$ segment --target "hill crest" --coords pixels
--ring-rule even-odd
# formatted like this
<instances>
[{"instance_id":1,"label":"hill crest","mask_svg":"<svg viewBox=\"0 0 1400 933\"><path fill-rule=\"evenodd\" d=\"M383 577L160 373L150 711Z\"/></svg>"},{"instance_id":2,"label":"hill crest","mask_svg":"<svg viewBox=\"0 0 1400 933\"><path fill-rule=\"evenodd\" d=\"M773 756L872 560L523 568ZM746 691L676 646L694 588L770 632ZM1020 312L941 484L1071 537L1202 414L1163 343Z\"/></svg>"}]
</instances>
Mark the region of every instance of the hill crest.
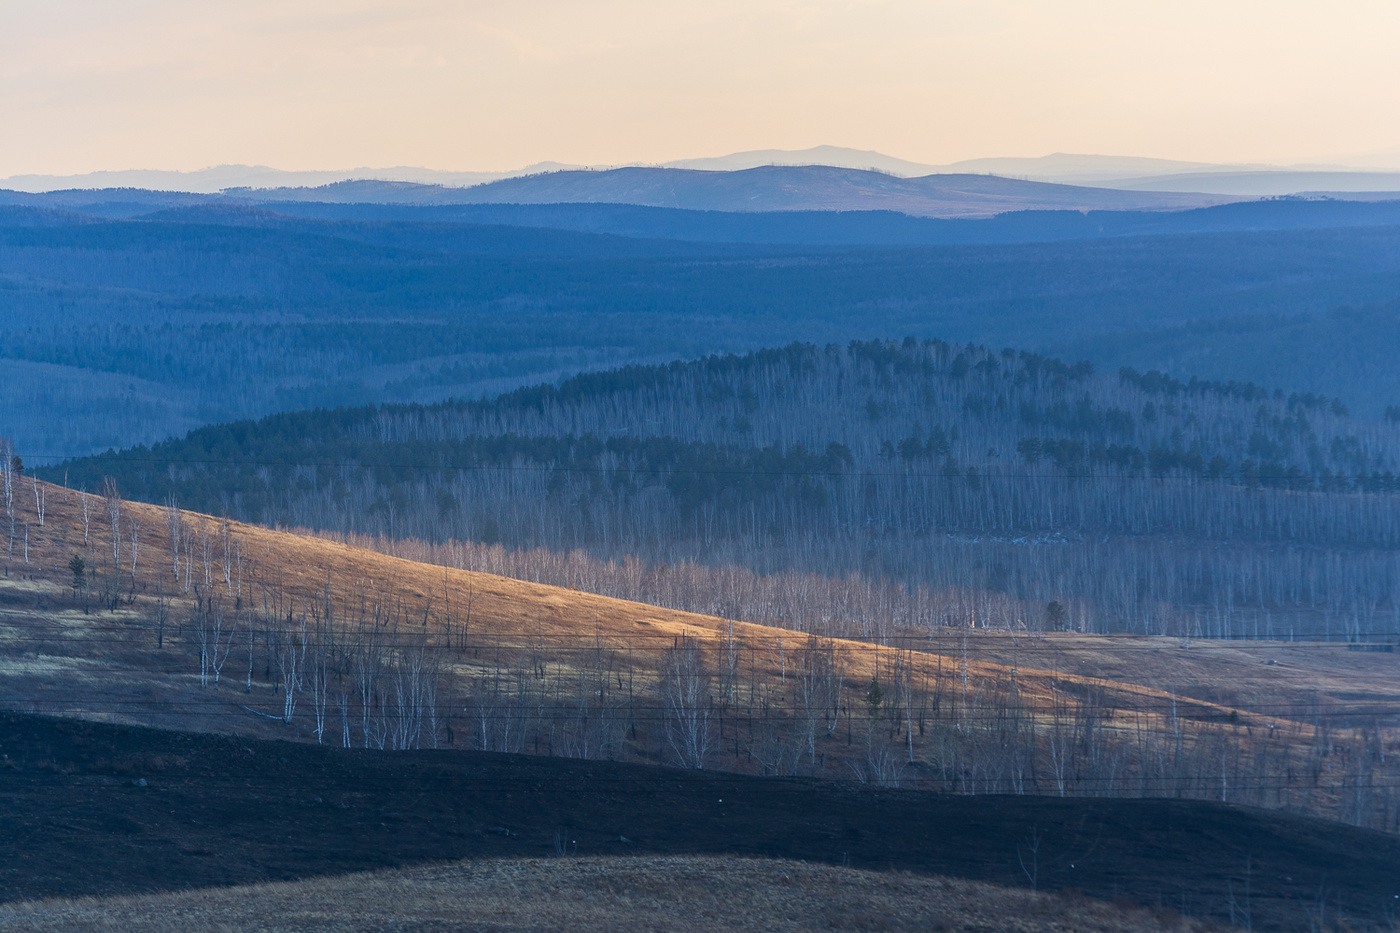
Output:
<instances>
[{"instance_id":1,"label":"hill crest","mask_svg":"<svg viewBox=\"0 0 1400 933\"><path fill-rule=\"evenodd\" d=\"M765 166L729 171L640 167L628 167L598 171L557 171L499 180L460 190L386 182L347 181L321 188L300 189L238 190L228 194L260 200L385 201L395 203L439 204L504 203L531 204L564 203L605 203L728 212L889 210L919 217L984 217L1019 210L1175 210L1226 203L1235 199L1226 196L1185 194L1174 192L1127 192L1026 181L987 175L932 175L916 178L903 178L875 171L815 165L811 166Z\"/></svg>"}]
</instances>

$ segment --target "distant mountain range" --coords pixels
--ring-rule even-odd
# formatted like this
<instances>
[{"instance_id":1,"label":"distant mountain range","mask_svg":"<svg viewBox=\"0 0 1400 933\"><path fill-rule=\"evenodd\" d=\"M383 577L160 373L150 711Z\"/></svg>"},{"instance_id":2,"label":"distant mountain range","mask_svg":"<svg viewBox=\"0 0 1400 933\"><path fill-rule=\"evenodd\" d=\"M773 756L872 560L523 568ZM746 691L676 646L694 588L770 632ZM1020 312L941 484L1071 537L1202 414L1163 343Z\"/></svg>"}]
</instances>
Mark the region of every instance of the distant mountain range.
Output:
<instances>
[{"instance_id":1,"label":"distant mountain range","mask_svg":"<svg viewBox=\"0 0 1400 933\"><path fill-rule=\"evenodd\" d=\"M727 173L769 166L789 167L820 166L871 171L906 179L935 175L992 175L1046 183L1131 190L1257 197L1310 193L1384 193L1400 191L1400 149L1333 159L1321 164L1282 166L1262 164L1225 164L1149 158L1057 153L1033 158L981 158L940 165L915 162L873 151L831 146L821 146L800 150L753 150L715 157L677 160L657 166L596 166L543 162L508 171L443 171L416 167L360 168L330 171L285 171L262 166L226 165L190 172L148 170L108 171L74 175L19 175L0 180L0 187L30 193L74 188L91 189L137 188L213 194L229 189L315 188L350 180L396 182L463 188L542 173L629 168L664 168Z\"/></svg>"},{"instance_id":2,"label":"distant mountain range","mask_svg":"<svg viewBox=\"0 0 1400 933\"><path fill-rule=\"evenodd\" d=\"M809 166L816 165L877 171L902 177L916 177L949 172L952 167L920 163L889 156L879 152L824 145L802 150L771 149L747 151L716 157L676 160L665 163L659 167L711 171L734 171L769 166Z\"/></svg>"},{"instance_id":3,"label":"distant mountain range","mask_svg":"<svg viewBox=\"0 0 1400 933\"><path fill-rule=\"evenodd\" d=\"M506 228L530 228L626 238L607 247L628 252L649 241L648 256L666 242L685 252L685 244L760 244L821 247L936 247L940 245L1007 244L1164 235L1316 230L1364 227L1400 227L1400 199L1249 199L1193 210L1011 210L988 217L965 213L955 217L918 217L895 210L693 210L614 203L459 203L466 191L398 182L345 182L324 188L252 193L248 196L148 191L131 188L26 193L0 191L0 226L27 227L78 226L103 220L144 220L220 226L285 226L305 220L377 224L405 224L433 232L427 238L451 238L447 228L472 228L488 239L511 240ZM980 182L1005 181L977 176Z\"/></svg>"},{"instance_id":4,"label":"distant mountain range","mask_svg":"<svg viewBox=\"0 0 1400 933\"><path fill-rule=\"evenodd\" d=\"M252 192L249 197L124 189L0 194L0 428L24 444L26 460L151 441L202 423L293 409L478 396L587 369L694 357L799 337L821 345L877 333L1054 349L1068 358L1220 379L1245 379L1338 396L1375 414L1400 401L1395 298L1400 292L1400 201L1247 200L1195 210L1080 210L1083 199L1180 197L962 175L910 180L855 170L768 167L729 174L658 169L545 175L469 190L401 183L351 182L308 192ZM611 185L608 197L655 195L659 182L718 179L728 188L668 187L679 203L721 203L746 210L690 210L611 203L451 203L491 192L518 200L533 183L539 199L582 196L550 185ZM830 191L902 210L797 210L803 199ZM957 196L959 216L947 220L906 214ZM1068 209L1022 210L1039 198ZM1328 315L1346 305L1357 315Z\"/></svg>"},{"instance_id":5,"label":"distant mountain range","mask_svg":"<svg viewBox=\"0 0 1400 933\"><path fill-rule=\"evenodd\" d=\"M622 204L690 210L736 212L811 211L893 211L916 217L985 217L1022 210L1177 210L1225 203L1237 197L1171 192L1133 192L1105 188L1070 186L974 174L952 174L902 178L876 171L825 166L764 166L732 171L635 167L598 171L561 171L505 179L465 189L417 185L400 182L348 181L317 188L231 189L225 194L253 201L300 201L421 204Z\"/></svg>"},{"instance_id":6,"label":"distant mountain range","mask_svg":"<svg viewBox=\"0 0 1400 933\"><path fill-rule=\"evenodd\" d=\"M1177 192L1186 188L1205 193L1243 197L1298 196L1309 197L1330 196L1355 200L1400 196L1400 172L1380 172L1305 170L1290 171L1254 171L1204 172L1143 177L1117 180L1112 186L1124 190Z\"/></svg>"},{"instance_id":7,"label":"distant mountain range","mask_svg":"<svg viewBox=\"0 0 1400 933\"><path fill-rule=\"evenodd\" d=\"M145 190L213 194L232 188L316 187L351 180L383 180L458 187L468 187L508 177L584 167L552 162L543 162L508 172L455 172L412 167L371 168L367 167L329 171L286 171L263 166L225 165L189 172L153 170L102 171L75 175L18 175L0 180L0 188L31 193L73 189L111 189L134 188Z\"/></svg>"}]
</instances>

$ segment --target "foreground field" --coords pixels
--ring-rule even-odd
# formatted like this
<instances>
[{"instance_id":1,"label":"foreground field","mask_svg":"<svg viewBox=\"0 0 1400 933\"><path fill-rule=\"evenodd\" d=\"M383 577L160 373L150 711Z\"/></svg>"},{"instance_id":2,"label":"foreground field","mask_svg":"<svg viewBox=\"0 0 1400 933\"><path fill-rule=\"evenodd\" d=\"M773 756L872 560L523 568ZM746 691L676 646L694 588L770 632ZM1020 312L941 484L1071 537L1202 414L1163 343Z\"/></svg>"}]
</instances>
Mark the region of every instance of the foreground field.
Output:
<instances>
[{"instance_id":1,"label":"foreground field","mask_svg":"<svg viewBox=\"0 0 1400 933\"><path fill-rule=\"evenodd\" d=\"M1215 930L1214 923L1087 899L1003 888L974 882L857 870L787 861L707 857L509 859L458 863L309 880L146 896L42 901L0 906L0 929L53 933L115 931L167 933L184 930L352 933L397 929L469 931L603 930L616 931L767 931L848 930L1042 933L1070 930L1093 933Z\"/></svg>"},{"instance_id":2,"label":"foreground field","mask_svg":"<svg viewBox=\"0 0 1400 933\"><path fill-rule=\"evenodd\" d=\"M716 856L776 859L964 880L1047 891L1078 891L1095 898L1223 921L1247 912L1255 930L1310 931L1316 919L1346 919L1352 930L1385 929L1400 877L1400 837L1326 821L1192 800L949 795L813 779L780 779L606 762L460 751L382 752L4 714L0 727L0 901L145 894L226 885L249 885L452 860Z\"/></svg>"}]
</instances>

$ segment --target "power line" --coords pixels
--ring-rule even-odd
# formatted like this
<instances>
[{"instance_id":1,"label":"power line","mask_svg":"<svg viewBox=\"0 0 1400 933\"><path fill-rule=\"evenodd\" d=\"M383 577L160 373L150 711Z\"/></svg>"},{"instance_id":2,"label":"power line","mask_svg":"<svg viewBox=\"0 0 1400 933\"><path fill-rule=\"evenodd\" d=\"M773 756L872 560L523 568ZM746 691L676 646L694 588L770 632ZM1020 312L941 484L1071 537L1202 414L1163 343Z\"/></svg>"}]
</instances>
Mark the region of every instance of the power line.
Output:
<instances>
[{"instance_id":1,"label":"power line","mask_svg":"<svg viewBox=\"0 0 1400 933\"><path fill-rule=\"evenodd\" d=\"M617 466L613 467L594 467L566 464L534 465L511 463L446 464L442 462L368 461L352 458L337 460L277 460L176 457L137 457L132 455L31 453L30 457L61 461L58 466L40 466L36 470L54 473L63 465L141 463L167 465L240 466L291 469L308 467L338 469L346 467L454 471L558 472L586 475L625 473L652 475L673 474L740 477L753 476L788 478L823 477L941 479L966 482L968 475L963 469L951 474L946 471L897 471L864 469L838 470L776 470ZM1290 489L1285 486L1250 487L1196 476L1152 475L1145 473L1095 473L1071 471L1052 473L1023 471L1003 472L977 472L978 480L1007 479L1111 480L1186 484L1209 483L1229 489L1243 489L1253 492L1265 488L1283 492L1352 493L1381 494L1364 489L1358 482L1346 490L1315 488L1311 484L1321 477L1309 473L1300 475L1310 483L1306 489ZM989 464L969 464L991 470L997 467L1015 468L1015 463ZM461 443L463 439L432 442L444 444ZM403 442L376 441L377 445ZM763 448L745 448L757 452Z\"/></svg>"}]
</instances>

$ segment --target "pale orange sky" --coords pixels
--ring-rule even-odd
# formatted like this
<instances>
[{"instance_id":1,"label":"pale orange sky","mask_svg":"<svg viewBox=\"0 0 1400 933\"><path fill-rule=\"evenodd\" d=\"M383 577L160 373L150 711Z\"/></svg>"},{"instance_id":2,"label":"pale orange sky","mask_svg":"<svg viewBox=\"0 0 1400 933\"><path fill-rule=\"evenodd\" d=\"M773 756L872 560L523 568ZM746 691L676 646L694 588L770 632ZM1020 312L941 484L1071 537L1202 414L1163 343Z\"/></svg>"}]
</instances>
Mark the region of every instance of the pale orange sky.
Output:
<instances>
[{"instance_id":1,"label":"pale orange sky","mask_svg":"<svg viewBox=\"0 0 1400 933\"><path fill-rule=\"evenodd\" d=\"M467 2L415 0L0 0L0 175L137 168L194 169L227 162L305 169L406 165L458 170L508 169L543 160L596 164L661 161L758 148L803 148L824 143L870 149L929 164L983 156L1084 152L1215 161L1289 162L1400 147L1400 2L1041 0L719 0L679 4L660 0L526 0Z\"/></svg>"}]
</instances>

